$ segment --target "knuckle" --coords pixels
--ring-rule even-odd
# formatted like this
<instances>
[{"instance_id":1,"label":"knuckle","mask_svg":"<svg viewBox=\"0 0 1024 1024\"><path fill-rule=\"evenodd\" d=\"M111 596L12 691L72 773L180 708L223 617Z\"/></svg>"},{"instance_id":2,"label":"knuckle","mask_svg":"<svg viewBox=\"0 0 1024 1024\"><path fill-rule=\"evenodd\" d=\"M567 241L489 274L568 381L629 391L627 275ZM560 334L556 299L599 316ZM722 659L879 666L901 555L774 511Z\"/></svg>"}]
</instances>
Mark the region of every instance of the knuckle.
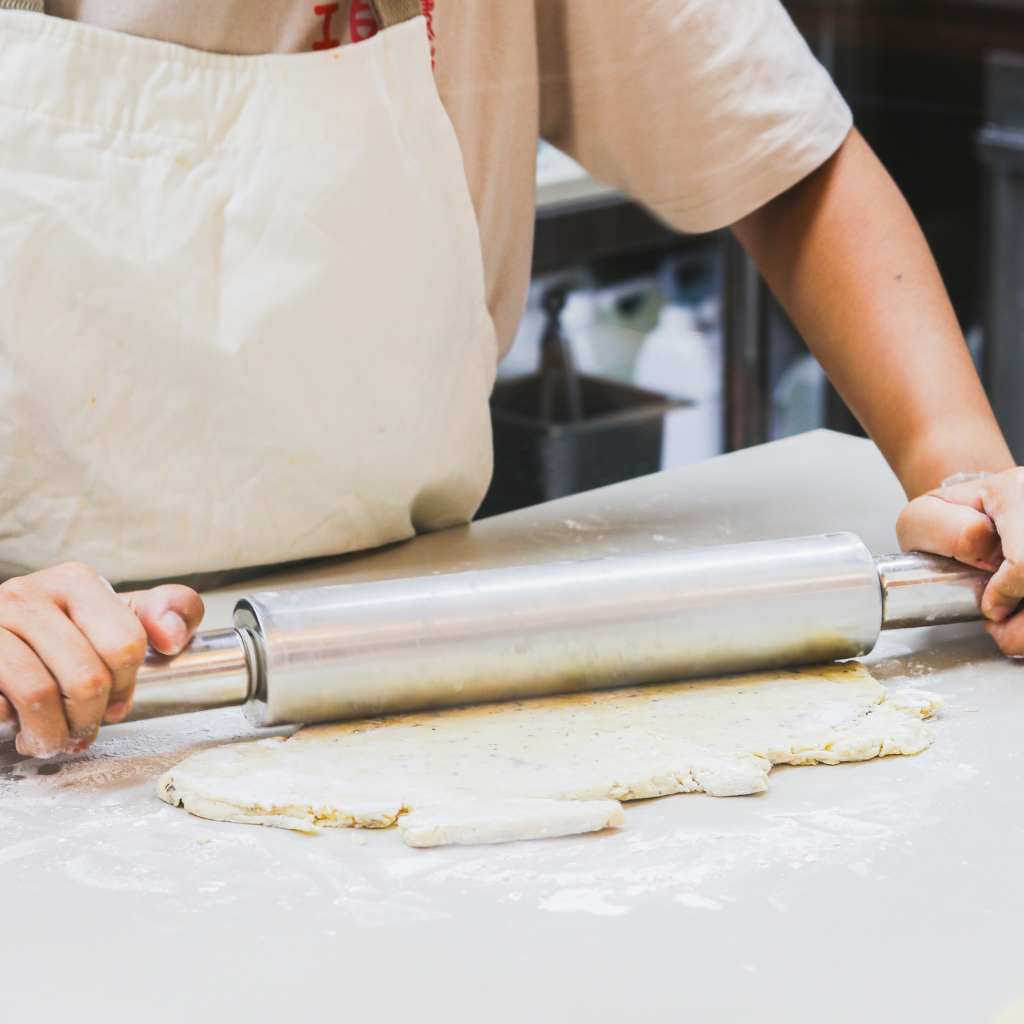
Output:
<instances>
[{"instance_id":1,"label":"knuckle","mask_svg":"<svg viewBox=\"0 0 1024 1024\"><path fill-rule=\"evenodd\" d=\"M68 686L68 695L71 699L79 701L92 701L105 696L109 689L110 680L106 673L97 670L84 673Z\"/></svg>"},{"instance_id":2,"label":"knuckle","mask_svg":"<svg viewBox=\"0 0 1024 1024\"><path fill-rule=\"evenodd\" d=\"M56 687L48 681L40 680L32 680L19 689L15 699L16 704L33 712L38 712L57 702L59 696Z\"/></svg>"},{"instance_id":3,"label":"knuckle","mask_svg":"<svg viewBox=\"0 0 1024 1024\"><path fill-rule=\"evenodd\" d=\"M62 578L72 582L77 582L85 580L95 579L98 575L94 569L85 563L77 561L70 561L61 564L55 568L55 572L59 574Z\"/></svg>"},{"instance_id":4,"label":"knuckle","mask_svg":"<svg viewBox=\"0 0 1024 1024\"><path fill-rule=\"evenodd\" d=\"M1008 486L1014 486L1014 469L1006 472L982 479L979 484L979 491L983 498L987 507L999 502Z\"/></svg>"},{"instance_id":5,"label":"knuckle","mask_svg":"<svg viewBox=\"0 0 1024 1024\"><path fill-rule=\"evenodd\" d=\"M0 585L0 599L10 605L21 605L34 600L40 595L37 583L29 576L11 577Z\"/></svg>"},{"instance_id":6,"label":"knuckle","mask_svg":"<svg viewBox=\"0 0 1024 1024\"><path fill-rule=\"evenodd\" d=\"M120 643L100 652L106 664L115 672L136 668L141 665L145 657L147 649L147 640L145 632L140 626L139 632Z\"/></svg>"},{"instance_id":7,"label":"knuckle","mask_svg":"<svg viewBox=\"0 0 1024 1024\"><path fill-rule=\"evenodd\" d=\"M1009 508L1024 499L1024 467L1017 467L996 475L983 481L981 489L986 508L997 514L1001 514Z\"/></svg>"}]
</instances>

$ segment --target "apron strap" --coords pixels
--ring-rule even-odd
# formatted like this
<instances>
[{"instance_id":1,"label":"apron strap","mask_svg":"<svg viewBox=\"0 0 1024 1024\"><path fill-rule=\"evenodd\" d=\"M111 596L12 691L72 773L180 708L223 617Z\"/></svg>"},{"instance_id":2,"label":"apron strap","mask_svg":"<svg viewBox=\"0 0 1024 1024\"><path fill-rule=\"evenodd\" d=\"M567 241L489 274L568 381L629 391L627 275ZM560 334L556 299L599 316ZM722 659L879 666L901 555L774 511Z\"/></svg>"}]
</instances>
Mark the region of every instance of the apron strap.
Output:
<instances>
[{"instance_id":1,"label":"apron strap","mask_svg":"<svg viewBox=\"0 0 1024 1024\"><path fill-rule=\"evenodd\" d=\"M422 14L422 0L369 0L381 28L387 28L409 20Z\"/></svg>"},{"instance_id":2,"label":"apron strap","mask_svg":"<svg viewBox=\"0 0 1024 1024\"><path fill-rule=\"evenodd\" d=\"M44 13L44 0L0 0L0 10L16 10L33 12L38 13Z\"/></svg>"}]
</instances>

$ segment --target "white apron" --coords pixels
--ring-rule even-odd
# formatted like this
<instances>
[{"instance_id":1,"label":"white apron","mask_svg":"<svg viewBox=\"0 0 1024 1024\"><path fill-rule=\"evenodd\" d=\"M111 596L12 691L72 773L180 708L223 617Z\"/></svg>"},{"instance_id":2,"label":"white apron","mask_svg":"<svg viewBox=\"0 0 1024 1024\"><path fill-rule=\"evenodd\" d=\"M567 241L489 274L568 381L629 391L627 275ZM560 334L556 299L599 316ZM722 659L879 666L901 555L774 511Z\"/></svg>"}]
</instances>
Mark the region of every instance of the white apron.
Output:
<instances>
[{"instance_id":1,"label":"white apron","mask_svg":"<svg viewBox=\"0 0 1024 1024\"><path fill-rule=\"evenodd\" d=\"M72 559L88 562L113 581L149 579L286 561L371 547L470 519L486 489L492 464L487 404L497 359L494 329L486 307L479 239L457 141L435 87L424 20L407 16L410 0L378 0L386 28L360 44L301 55L219 56L26 12L0 10L0 577Z\"/></svg>"}]
</instances>

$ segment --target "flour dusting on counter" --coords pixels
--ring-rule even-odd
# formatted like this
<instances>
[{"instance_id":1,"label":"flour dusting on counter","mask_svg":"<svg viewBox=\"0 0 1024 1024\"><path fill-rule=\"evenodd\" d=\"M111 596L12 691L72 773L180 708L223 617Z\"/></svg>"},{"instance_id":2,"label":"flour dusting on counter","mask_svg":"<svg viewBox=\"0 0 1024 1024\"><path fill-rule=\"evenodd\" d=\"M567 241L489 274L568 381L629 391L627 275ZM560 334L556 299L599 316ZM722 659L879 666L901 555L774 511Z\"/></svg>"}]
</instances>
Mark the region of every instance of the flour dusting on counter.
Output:
<instances>
[{"instance_id":1,"label":"flour dusting on counter","mask_svg":"<svg viewBox=\"0 0 1024 1024\"><path fill-rule=\"evenodd\" d=\"M946 819L951 807L971 806L976 789L994 784L985 762L969 744L990 732L989 716L965 710L988 711L983 669L966 665L945 671L946 717L935 725L939 740L924 758L903 758L807 771L776 767L771 792L760 797L713 801L697 795L633 804L622 833L490 847L451 847L419 852L405 848L395 832L340 831L307 838L273 829L242 828L187 816L159 802L153 794L154 777L193 750L253 737L240 712L224 711L108 729L91 755L62 763L56 774L36 774L41 763L16 761L0 773L0 865L9 879L36 878L50 889L67 885L147 899L147 905L181 915L258 900L287 912L317 906L315 920L356 922L372 927L450 918L467 898L555 914L621 918L620 910L671 905L681 914L720 915L751 901L782 917L797 903L806 877L843 870L852 885L875 885L921 853L908 846L909 836ZM908 689L895 652L885 679L892 695Z\"/></svg>"}]
</instances>

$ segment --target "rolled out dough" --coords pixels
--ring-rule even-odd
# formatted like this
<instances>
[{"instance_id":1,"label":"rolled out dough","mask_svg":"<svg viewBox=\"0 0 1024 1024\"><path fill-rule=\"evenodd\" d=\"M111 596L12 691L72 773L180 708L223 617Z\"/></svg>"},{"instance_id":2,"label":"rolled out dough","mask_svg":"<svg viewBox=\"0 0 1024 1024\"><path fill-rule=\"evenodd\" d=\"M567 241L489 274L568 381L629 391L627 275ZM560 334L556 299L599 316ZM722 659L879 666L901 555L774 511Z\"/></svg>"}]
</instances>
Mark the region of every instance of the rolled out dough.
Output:
<instances>
[{"instance_id":1,"label":"rolled out dough","mask_svg":"<svg viewBox=\"0 0 1024 1024\"><path fill-rule=\"evenodd\" d=\"M495 842L583 833L623 824L621 801L701 791L717 797L761 793L773 764L828 764L919 752L931 743L931 730L922 722L938 708L939 699L916 690L891 695L858 663L575 695L305 728L291 737L246 742L195 753L165 774L158 784L161 798L205 818L270 825L310 832L327 827L383 828L396 825L409 846Z\"/></svg>"}]
</instances>

